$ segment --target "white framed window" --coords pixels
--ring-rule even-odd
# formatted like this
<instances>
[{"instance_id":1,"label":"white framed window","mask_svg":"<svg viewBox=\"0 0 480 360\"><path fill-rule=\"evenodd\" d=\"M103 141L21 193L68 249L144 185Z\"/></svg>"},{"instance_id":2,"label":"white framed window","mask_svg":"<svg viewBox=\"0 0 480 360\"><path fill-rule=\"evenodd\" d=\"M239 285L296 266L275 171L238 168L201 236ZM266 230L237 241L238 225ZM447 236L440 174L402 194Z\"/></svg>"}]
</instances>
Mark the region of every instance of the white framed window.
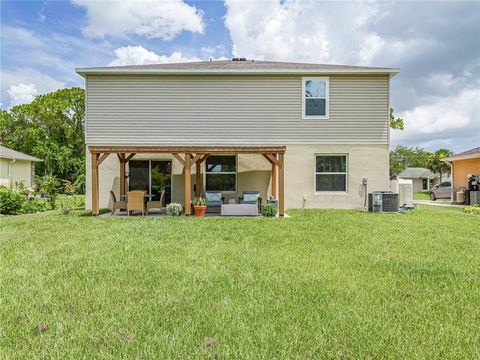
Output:
<instances>
[{"instance_id":1,"label":"white framed window","mask_svg":"<svg viewBox=\"0 0 480 360\"><path fill-rule=\"evenodd\" d=\"M332 192L347 192L348 180L347 174L348 164L348 159L346 154L315 154L315 193Z\"/></svg>"},{"instance_id":2,"label":"white framed window","mask_svg":"<svg viewBox=\"0 0 480 360\"><path fill-rule=\"evenodd\" d=\"M211 191L236 192L237 186L237 155L211 155L206 159L205 180L205 191Z\"/></svg>"},{"instance_id":3,"label":"white framed window","mask_svg":"<svg viewBox=\"0 0 480 360\"><path fill-rule=\"evenodd\" d=\"M302 119L329 119L329 77L302 77Z\"/></svg>"}]
</instances>

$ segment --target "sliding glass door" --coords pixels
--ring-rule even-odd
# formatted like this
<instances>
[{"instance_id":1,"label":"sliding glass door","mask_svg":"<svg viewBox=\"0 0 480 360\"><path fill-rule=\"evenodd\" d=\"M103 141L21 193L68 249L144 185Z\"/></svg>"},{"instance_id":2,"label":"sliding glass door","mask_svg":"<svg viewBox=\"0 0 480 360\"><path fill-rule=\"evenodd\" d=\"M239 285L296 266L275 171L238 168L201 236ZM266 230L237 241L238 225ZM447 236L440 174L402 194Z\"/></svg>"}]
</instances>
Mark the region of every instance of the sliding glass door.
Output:
<instances>
[{"instance_id":1,"label":"sliding glass door","mask_svg":"<svg viewBox=\"0 0 480 360\"><path fill-rule=\"evenodd\" d=\"M150 171L151 184L150 192L152 195L152 200L160 200L161 191L165 191L165 204L171 203L171 195L172 191L171 186L171 161L155 161L151 160L151 173Z\"/></svg>"},{"instance_id":2,"label":"sliding glass door","mask_svg":"<svg viewBox=\"0 0 480 360\"><path fill-rule=\"evenodd\" d=\"M167 204L171 202L171 196L172 192L171 183L171 160L133 160L129 162L128 187L130 191L135 190L145 190L149 196L148 197L149 200L158 201L160 200L161 191L165 191L165 203Z\"/></svg>"}]
</instances>

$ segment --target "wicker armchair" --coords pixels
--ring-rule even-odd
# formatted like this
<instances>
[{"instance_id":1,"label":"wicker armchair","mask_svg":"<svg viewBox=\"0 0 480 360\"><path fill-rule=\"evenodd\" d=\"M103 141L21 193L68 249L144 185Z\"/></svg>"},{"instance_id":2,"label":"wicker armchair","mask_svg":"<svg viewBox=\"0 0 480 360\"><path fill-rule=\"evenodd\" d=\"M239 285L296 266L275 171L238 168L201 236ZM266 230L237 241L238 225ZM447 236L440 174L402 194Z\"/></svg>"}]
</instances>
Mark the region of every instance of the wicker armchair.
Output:
<instances>
[{"instance_id":1,"label":"wicker armchair","mask_svg":"<svg viewBox=\"0 0 480 360\"><path fill-rule=\"evenodd\" d=\"M117 201L116 198L115 194L111 189L110 193L110 197L112 202L112 214L115 214L116 209L121 210L127 210L127 202L125 201Z\"/></svg>"},{"instance_id":2,"label":"wicker armchair","mask_svg":"<svg viewBox=\"0 0 480 360\"><path fill-rule=\"evenodd\" d=\"M150 209L163 209L163 207L165 199L165 191L162 191L160 196L160 200L158 201L147 201L146 208L146 213L148 214Z\"/></svg>"},{"instance_id":3,"label":"wicker armchair","mask_svg":"<svg viewBox=\"0 0 480 360\"><path fill-rule=\"evenodd\" d=\"M144 216L146 212L145 205L145 191L131 191L127 193L127 214L130 215L130 212L136 210L140 210Z\"/></svg>"}]
</instances>

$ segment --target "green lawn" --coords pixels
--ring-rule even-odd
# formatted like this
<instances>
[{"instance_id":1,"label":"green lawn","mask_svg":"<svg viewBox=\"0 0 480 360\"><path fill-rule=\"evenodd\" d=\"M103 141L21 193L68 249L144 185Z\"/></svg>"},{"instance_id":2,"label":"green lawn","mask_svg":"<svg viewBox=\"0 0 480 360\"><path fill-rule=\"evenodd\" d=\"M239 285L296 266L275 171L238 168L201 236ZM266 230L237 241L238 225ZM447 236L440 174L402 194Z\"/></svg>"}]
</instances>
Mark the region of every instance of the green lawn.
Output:
<instances>
[{"instance_id":1,"label":"green lawn","mask_svg":"<svg viewBox=\"0 0 480 360\"><path fill-rule=\"evenodd\" d=\"M414 192L413 196L414 200L430 200L429 190L421 190L423 191Z\"/></svg>"},{"instance_id":2,"label":"green lawn","mask_svg":"<svg viewBox=\"0 0 480 360\"><path fill-rule=\"evenodd\" d=\"M0 359L33 358L244 358L478 358L480 354L480 217L456 209L423 206L407 215L379 214L337 210L290 210L290 219L206 219L165 217L93 218L79 212L68 215L49 213L0 218ZM36 329L37 324L48 324L43 332Z\"/></svg>"}]
</instances>

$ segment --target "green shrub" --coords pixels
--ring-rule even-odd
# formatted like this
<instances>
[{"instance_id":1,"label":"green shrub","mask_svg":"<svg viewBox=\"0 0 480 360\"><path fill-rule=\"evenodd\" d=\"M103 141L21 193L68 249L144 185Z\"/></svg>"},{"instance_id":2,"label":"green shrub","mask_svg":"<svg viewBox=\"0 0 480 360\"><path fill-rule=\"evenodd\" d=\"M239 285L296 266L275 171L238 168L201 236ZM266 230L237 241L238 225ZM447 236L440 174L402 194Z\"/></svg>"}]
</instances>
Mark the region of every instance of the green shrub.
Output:
<instances>
[{"instance_id":1,"label":"green shrub","mask_svg":"<svg viewBox=\"0 0 480 360\"><path fill-rule=\"evenodd\" d=\"M83 195L58 195L55 200L55 208L57 209L61 209L62 211L66 209L71 209L69 210L83 208L85 207L85 196Z\"/></svg>"},{"instance_id":2,"label":"green shrub","mask_svg":"<svg viewBox=\"0 0 480 360\"><path fill-rule=\"evenodd\" d=\"M177 203L171 203L166 206L166 211L168 215L176 216L180 216L181 215L183 211L183 207L181 204Z\"/></svg>"},{"instance_id":3,"label":"green shrub","mask_svg":"<svg viewBox=\"0 0 480 360\"><path fill-rule=\"evenodd\" d=\"M76 185L71 182L72 181L66 180L62 180L64 188L64 190L65 194L70 195L72 195L76 193L77 189L76 190Z\"/></svg>"},{"instance_id":4,"label":"green shrub","mask_svg":"<svg viewBox=\"0 0 480 360\"><path fill-rule=\"evenodd\" d=\"M22 206L21 212L25 214L32 213L43 212L51 209L50 203L45 200L45 199L36 198L25 201Z\"/></svg>"},{"instance_id":5,"label":"green shrub","mask_svg":"<svg viewBox=\"0 0 480 360\"><path fill-rule=\"evenodd\" d=\"M85 190L86 180L85 174L82 174L78 175L74 182L74 184L78 192L82 194L85 194Z\"/></svg>"},{"instance_id":6,"label":"green shrub","mask_svg":"<svg viewBox=\"0 0 480 360\"><path fill-rule=\"evenodd\" d=\"M474 204L474 205L463 208L463 212L478 215L480 215L480 205L478 204Z\"/></svg>"},{"instance_id":7,"label":"green shrub","mask_svg":"<svg viewBox=\"0 0 480 360\"><path fill-rule=\"evenodd\" d=\"M48 199L53 209L54 207L55 209L55 204L56 198L61 188L61 184L59 180L56 176L46 175L39 179L40 192L48 195Z\"/></svg>"},{"instance_id":8,"label":"green shrub","mask_svg":"<svg viewBox=\"0 0 480 360\"><path fill-rule=\"evenodd\" d=\"M262 206L261 211L262 216L267 217L275 217L277 214L277 206L274 204L267 204Z\"/></svg>"},{"instance_id":9,"label":"green shrub","mask_svg":"<svg viewBox=\"0 0 480 360\"><path fill-rule=\"evenodd\" d=\"M24 202L26 201L25 196L11 189L4 186L0 186L0 214L12 215L20 213Z\"/></svg>"}]
</instances>

